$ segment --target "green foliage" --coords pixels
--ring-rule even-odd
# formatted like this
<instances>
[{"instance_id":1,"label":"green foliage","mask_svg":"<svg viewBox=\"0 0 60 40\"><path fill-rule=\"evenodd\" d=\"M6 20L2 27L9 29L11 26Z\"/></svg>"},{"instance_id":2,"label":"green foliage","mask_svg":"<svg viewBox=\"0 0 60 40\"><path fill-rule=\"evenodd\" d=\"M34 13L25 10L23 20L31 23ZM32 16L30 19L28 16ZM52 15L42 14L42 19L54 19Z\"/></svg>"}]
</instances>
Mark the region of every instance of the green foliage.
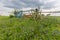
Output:
<instances>
[{"instance_id":1,"label":"green foliage","mask_svg":"<svg viewBox=\"0 0 60 40\"><path fill-rule=\"evenodd\" d=\"M15 16L11 15L10 14L10 18L13 18Z\"/></svg>"},{"instance_id":2,"label":"green foliage","mask_svg":"<svg viewBox=\"0 0 60 40\"><path fill-rule=\"evenodd\" d=\"M60 25L59 21L60 23L60 20L54 19L56 18L48 17L50 18L47 17L45 18L40 20L36 20L38 21L32 19L26 18L27 19L19 18L21 19L15 18L13 18L9 19L11 18L0 19L0 40L60 40L60 30L58 28L60 27L57 25Z\"/></svg>"},{"instance_id":3,"label":"green foliage","mask_svg":"<svg viewBox=\"0 0 60 40\"><path fill-rule=\"evenodd\" d=\"M16 18L17 14L18 10L16 8L13 13Z\"/></svg>"}]
</instances>

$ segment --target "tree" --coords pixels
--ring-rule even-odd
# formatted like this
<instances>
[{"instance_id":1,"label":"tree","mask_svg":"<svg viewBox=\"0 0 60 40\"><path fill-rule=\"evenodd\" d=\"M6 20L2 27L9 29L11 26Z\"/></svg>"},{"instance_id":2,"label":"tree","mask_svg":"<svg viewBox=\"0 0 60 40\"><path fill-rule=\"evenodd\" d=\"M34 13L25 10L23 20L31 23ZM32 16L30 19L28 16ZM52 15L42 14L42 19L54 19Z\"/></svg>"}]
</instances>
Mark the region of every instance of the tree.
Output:
<instances>
[{"instance_id":1,"label":"tree","mask_svg":"<svg viewBox=\"0 0 60 40\"><path fill-rule=\"evenodd\" d=\"M10 18L13 18L15 16L11 15L10 14Z\"/></svg>"},{"instance_id":2,"label":"tree","mask_svg":"<svg viewBox=\"0 0 60 40\"><path fill-rule=\"evenodd\" d=\"M14 14L15 17L17 14L17 9L15 9L13 14Z\"/></svg>"},{"instance_id":3,"label":"tree","mask_svg":"<svg viewBox=\"0 0 60 40\"><path fill-rule=\"evenodd\" d=\"M50 14L47 14L47 16L50 16Z\"/></svg>"}]
</instances>

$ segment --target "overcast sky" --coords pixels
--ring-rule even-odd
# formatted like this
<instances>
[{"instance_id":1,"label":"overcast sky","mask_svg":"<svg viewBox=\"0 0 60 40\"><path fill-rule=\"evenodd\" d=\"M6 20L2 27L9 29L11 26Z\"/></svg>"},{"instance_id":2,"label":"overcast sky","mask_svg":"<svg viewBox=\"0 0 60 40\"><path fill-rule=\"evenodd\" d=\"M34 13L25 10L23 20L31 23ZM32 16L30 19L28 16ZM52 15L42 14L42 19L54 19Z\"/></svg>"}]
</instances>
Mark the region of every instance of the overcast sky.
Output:
<instances>
[{"instance_id":1,"label":"overcast sky","mask_svg":"<svg viewBox=\"0 0 60 40\"><path fill-rule=\"evenodd\" d=\"M47 10L48 9L52 9L57 8L58 11L60 8L60 0L0 0L0 15L2 11L3 12L10 12L12 9L16 8L18 9L25 8L32 8L40 6L42 8ZM7 14L9 13L5 13Z\"/></svg>"}]
</instances>

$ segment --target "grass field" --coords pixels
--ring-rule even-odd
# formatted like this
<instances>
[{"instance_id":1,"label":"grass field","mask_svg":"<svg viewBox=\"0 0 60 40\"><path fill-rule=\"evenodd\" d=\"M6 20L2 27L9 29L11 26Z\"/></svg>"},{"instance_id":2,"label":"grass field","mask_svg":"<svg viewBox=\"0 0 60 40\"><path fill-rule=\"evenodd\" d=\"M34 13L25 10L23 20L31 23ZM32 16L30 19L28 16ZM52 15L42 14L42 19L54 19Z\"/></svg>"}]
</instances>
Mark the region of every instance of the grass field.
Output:
<instances>
[{"instance_id":1,"label":"grass field","mask_svg":"<svg viewBox=\"0 0 60 40\"><path fill-rule=\"evenodd\" d=\"M37 20L37 21L32 19L26 18L28 19L18 18L14 18L4 17L0 17L0 40L60 40L60 17L53 17L45 18L41 20Z\"/></svg>"}]
</instances>

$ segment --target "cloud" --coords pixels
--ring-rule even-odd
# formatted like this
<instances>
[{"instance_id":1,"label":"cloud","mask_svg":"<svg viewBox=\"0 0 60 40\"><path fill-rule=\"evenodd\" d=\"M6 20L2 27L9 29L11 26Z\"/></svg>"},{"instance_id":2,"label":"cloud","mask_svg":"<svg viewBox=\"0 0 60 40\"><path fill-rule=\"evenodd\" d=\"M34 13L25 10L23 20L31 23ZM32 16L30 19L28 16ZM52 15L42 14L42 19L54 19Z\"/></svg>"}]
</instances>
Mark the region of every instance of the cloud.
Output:
<instances>
[{"instance_id":1,"label":"cloud","mask_svg":"<svg viewBox=\"0 0 60 40\"><path fill-rule=\"evenodd\" d=\"M57 10L60 9L59 6L60 8L60 0L0 0L0 12L8 12L11 11L15 8L19 9L24 8L29 8L27 9L37 7L39 6L44 9L47 9L58 8ZM10 11L8 11L8 10L9 10Z\"/></svg>"},{"instance_id":2,"label":"cloud","mask_svg":"<svg viewBox=\"0 0 60 40\"><path fill-rule=\"evenodd\" d=\"M0 15L5 16L9 16L10 14L14 9L9 8L5 7L0 7Z\"/></svg>"},{"instance_id":3,"label":"cloud","mask_svg":"<svg viewBox=\"0 0 60 40\"><path fill-rule=\"evenodd\" d=\"M24 0L0 0L0 4L3 4L4 7L13 8L19 8L17 9L21 8L34 7L40 6L45 9L53 8L57 6L55 5L60 6L60 0L26 0L28 1Z\"/></svg>"},{"instance_id":4,"label":"cloud","mask_svg":"<svg viewBox=\"0 0 60 40\"><path fill-rule=\"evenodd\" d=\"M25 4L25 3L19 0L13 0L9 1L5 1L4 3L4 7L15 8L21 8L26 5Z\"/></svg>"},{"instance_id":5,"label":"cloud","mask_svg":"<svg viewBox=\"0 0 60 40\"><path fill-rule=\"evenodd\" d=\"M43 6L41 7L45 9L53 8L54 6L55 0L51 1L53 0L7 0L3 1L3 0L2 1L4 5L4 7L13 8L19 8L17 9L24 8L31 7L31 8L39 6Z\"/></svg>"},{"instance_id":6,"label":"cloud","mask_svg":"<svg viewBox=\"0 0 60 40\"><path fill-rule=\"evenodd\" d=\"M15 8L19 9L22 8L26 8L30 7L31 8L39 6L44 9L49 9L54 8L60 6L60 0L26 0L28 1L24 0L0 0L0 6L1 6L9 8Z\"/></svg>"}]
</instances>

